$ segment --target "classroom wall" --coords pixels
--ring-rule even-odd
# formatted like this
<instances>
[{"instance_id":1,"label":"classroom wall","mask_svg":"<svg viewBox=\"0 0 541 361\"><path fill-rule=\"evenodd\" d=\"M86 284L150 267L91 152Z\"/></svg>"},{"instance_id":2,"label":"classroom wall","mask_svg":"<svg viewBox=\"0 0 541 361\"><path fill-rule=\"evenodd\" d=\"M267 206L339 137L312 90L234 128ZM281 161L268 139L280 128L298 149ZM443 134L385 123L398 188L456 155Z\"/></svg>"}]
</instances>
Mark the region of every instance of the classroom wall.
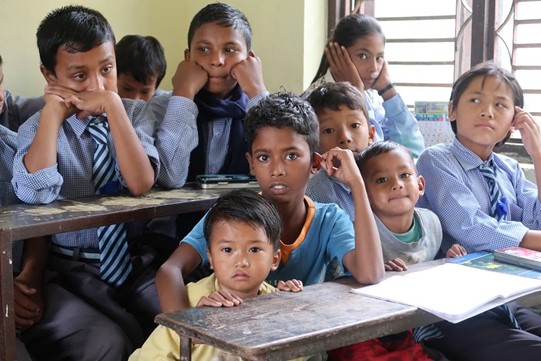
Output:
<instances>
[{"instance_id":1,"label":"classroom wall","mask_svg":"<svg viewBox=\"0 0 541 361\"><path fill-rule=\"evenodd\" d=\"M248 18L252 26L253 34L253 49L263 62L265 82L270 92L284 88L291 91L300 92L307 87L317 68L325 40L327 12L325 0L227 0L226 2L242 10ZM187 30L192 16L205 5L214 1L204 0L78 0L77 4L87 6L102 12L111 24L118 39L127 34L153 35L161 41L165 49L169 69L160 87L171 90L171 79L187 45ZM0 0L0 53L4 61L5 87L15 94L30 96L41 94L45 83L39 69L39 57L36 44L35 33L40 22L48 12L55 8L75 3L67 0Z\"/></svg>"}]
</instances>

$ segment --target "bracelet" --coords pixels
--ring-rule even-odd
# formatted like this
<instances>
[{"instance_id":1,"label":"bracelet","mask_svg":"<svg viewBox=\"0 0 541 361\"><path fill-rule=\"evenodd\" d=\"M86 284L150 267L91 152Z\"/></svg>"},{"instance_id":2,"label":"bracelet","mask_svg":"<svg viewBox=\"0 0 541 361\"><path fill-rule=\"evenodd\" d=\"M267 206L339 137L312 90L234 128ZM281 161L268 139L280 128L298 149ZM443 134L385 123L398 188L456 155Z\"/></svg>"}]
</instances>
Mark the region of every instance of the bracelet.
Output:
<instances>
[{"instance_id":1,"label":"bracelet","mask_svg":"<svg viewBox=\"0 0 541 361\"><path fill-rule=\"evenodd\" d=\"M380 90L378 91L378 95L381 96L382 96L389 90L395 87L397 85L394 83L389 83L389 84Z\"/></svg>"}]
</instances>

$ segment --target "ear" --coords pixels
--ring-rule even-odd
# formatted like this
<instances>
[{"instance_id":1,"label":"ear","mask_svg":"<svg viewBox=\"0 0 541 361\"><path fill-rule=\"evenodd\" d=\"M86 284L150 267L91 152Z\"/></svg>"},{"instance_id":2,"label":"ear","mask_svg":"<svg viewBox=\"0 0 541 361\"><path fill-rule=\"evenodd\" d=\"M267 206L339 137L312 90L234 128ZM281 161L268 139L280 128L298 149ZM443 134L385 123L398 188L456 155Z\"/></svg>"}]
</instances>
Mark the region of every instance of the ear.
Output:
<instances>
[{"instance_id":1,"label":"ear","mask_svg":"<svg viewBox=\"0 0 541 361\"><path fill-rule=\"evenodd\" d=\"M368 141L368 145L370 145L374 142L376 129L374 125L369 125Z\"/></svg>"},{"instance_id":2,"label":"ear","mask_svg":"<svg viewBox=\"0 0 541 361\"><path fill-rule=\"evenodd\" d=\"M211 253L208 247L206 250L206 251L209 262L210 269L214 269L213 265L213 261Z\"/></svg>"},{"instance_id":3,"label":"ear","mask_svg":"<svg viewBox=\"0 0 541 361\"><path fill-rule=\"evenodd\" d=\"M420 196L424 195L425 185L425 180L423 176L422 175L418 175L418 180L419 194Z\"/></svg>"},{"instance_id":4,"label":"ear","mask_svg":"<svg viewBox=\"0 0 541 361\"><path fill-rule=\"evenodd\" d=\"M255 176L254 170L253 167L253 160L250 152L246 152L246 158L249 164L249 168L250 172L251 175Z\"/></svg>"},{"instance_id":5,"label":"ear","mask_svg":"<svg viewBox=\"0 0 541 361\"><path fill-rule=\"evenodd\" d=\"M186 61L190 61L191 55L191 54L189 49L185 49L184 54L184 60Z\"/></svg>"},{"instance_id":6,"label":"ear","mask_svg":"<svg viewBox=\"0 0 541 361\"><path fill-rule=\"evenodd\" d=\"M271 267L271 271L275 271L278 267L281 259L281 251L282 250L278 249L273 256L273 263Z\"/></svg>"},{"instance_id":7,"label":"ear","mask_svg":"<svg viewBox=\"0 0 541 361\"><path fill-rule=\"evenodd\" d=\"M452 101L450 101L448 107L448 117L449 121L454 121L456 120L456 116L454 102Z\"/></svg>"},{"instance_id":8,"label":"ear","mask_svg":"<svg viewBox=\"0 0 541 361\"><path fill-rule=\"evenodd\" d=\"M46 81L48 85L51 85L55 83L56 81L56 76L47 69L46 68L42 63L40 66L40 70Z\"/></svg>"},{"instance_id":9,"label":"ear","mask_svg":"<svg viewBox=\"0 0 541 361\"><path fill-rule=\"evenodd\" d=\"M311 173L314 174L318 172L321 168L321 163L323 160L323 159L322 155L317 152L314 152L312 158L312 166Z\"/></svg>"}]
</instances>

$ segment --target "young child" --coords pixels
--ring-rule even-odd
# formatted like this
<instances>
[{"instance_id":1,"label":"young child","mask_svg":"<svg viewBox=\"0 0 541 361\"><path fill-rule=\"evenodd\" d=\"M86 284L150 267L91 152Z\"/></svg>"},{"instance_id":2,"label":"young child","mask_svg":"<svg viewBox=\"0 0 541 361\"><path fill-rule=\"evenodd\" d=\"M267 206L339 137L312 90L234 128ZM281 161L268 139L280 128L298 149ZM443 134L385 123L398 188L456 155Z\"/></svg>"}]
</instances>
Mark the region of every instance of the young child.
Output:
<instances>
[{"instance_id":1,"label":"young child","mask_svg":"<svg viewBox=\"0 0 541 361\"><path fill-rule=\"evenodd\" d=\"M173 79L173 90L171 96L159 97L152 102L156 104L156 110L165 116L156 133L156 141L162 164L159 180L160 185L167 188L178 188L183 186L186 181L194 181L197 174L238 173L249 173L248 164L245 158L246 147L242 122L248 109L257 103L268 94L264 86L261 61L251 49L252 33L248 20L240 10L223 3L212 3L201 9L192 19L188 32L188 48L184 53L185 59L179 63Z\"/></svg>"},{"instance_id":2,"label":"young child","mask_svg":"<svg viewBox=\"0 0 541 361\"><path fill-rule=\"evenodd\" d=\"M0 56L0 125L5 127L15 132L17 131L20 125L43 107L44 102L42 97L35 97L29 98L17 96L13 96L8 90L4 90L3 85L4 81L3 62L1 55Z\"/></svg>"},{"instance_id":3,"label":"young child","mask_svg":"<svg viewBox=\"0 0 541 361\"><path fill-rule=\"evenodd\" d=\"M277 269L269 274L268 280L299 279L306 285L322 282L328 264L335 259L339 260L358 282L365 284L376 283L383 277L384 270L378 234L368 201L362 178L354 162L352 152L336 148L324 154L321 159L315 155L318 142L318 122L310 105L297 96L285 92L271 95L249 110L244 125L248 148L247 156L251 171L257 179L262 191L262 195L276 205L283 221L283 229L280 237L281 261ZM183 286L183 278L201 262L207 263L202 221L187 235L173 254L161 267L156 278L161 304L165 312L186 308L188 304ZM345 182L352 190L356 209L355 228L347 215L337 205L315 203L305 195L306 185L309 177L320 161L325 170Z\"/></svg>"},{"instance_id":4,"label":"young child","mask_svg":"<svg viewBox=\"0 0 541 361\"><path fill-rule=\"evenodd\" d=\"M527 181L517 161L494 152L495 147L505 142L513 129L519 129L526 150L531 157L535 168L537 182L541 185L541 135L539 123L527 112L522 109L524 102L523 92L515 77L507 71L491 63L484 63L472 68L457 79L453 85L449 106L449 118L456 136L452 144L433 146L424 151L417 162L418 171L425 177L427 186L418 206L429 208L439 216L443 231L442 251L446 251L452 243L459 242L468 252L489 251L502 247L517 246L541 250L541 201L537 186ZM432 347L439 349L450 359L473 360L487 359L494 360L506 360L510 359L531 360L539 358L535 350L541 348L541 316L528 309L518 307L513 303L492 310L457 324L443 322L436 324L443 337L425 341Z\"/></svg>"},{"instance_id":5,"label":"young child","mask_svg":"<svg viewBox=\"0 0 541 361\"><path fill-rule=\"evenodd\" d=\"M376 129L376 140L393 140L411 149L416 158L424 148L424 142L416 121L402 99L390 77L387 61L384 59L385 37L377 20L369 16L358 14L352 14L341 19L336 26L322 56L319 68L310 87L312 89L326 82L347 81L364 93L368 110L370 122Z\"/></svg>"},{"instance_id":6,"label":"young child","mask_svg":"<svg viewBox=\"0 0 541 361\"><path fill-rule=\"evenodd\" d=\"M376 128L368 122L369 117L361 91L346 82L337 82L335 83L326 83L317 87L308 95L307 100L312 106L317 116L319 124L319 153L322 154L336 147L351 150L354 155L360 152L373 142ZM345 184L325 171L321 170L309 179L307 187L306 194L317 202L326 203L335 203L348 213L351 220L355 221L355 208L352 196L352 190Z\"/></svg>"},{"instance_id":7,"label":"young child","mask_svg":"<svg viewBox=\"0 0 541 361\"><path fill-rule=\"evenodd\" d=\"M166 61L163 47L157 39L153 36L127 35L117 42L115 50L116 55L118 92L121 98L137 99L141 99L148 102L155 94L158 95L164 93L158 89L166 71Z\"/></svg>"},{"instance_id":8,"label":"young child","mask_svg":"<svg viewBox=\"0 0 541 361\"><path fill-rule=\"evenodd\" d=\"M116 92L115 39L109 23L99 12L80 6L66 6L52 11L42 21L36 34L41 61L41 70L48 84L44 95L45 107L20 127L18 137L18 148L14 163L13 185L17 195L22 201L33 204L48 203L57 199L73 198L99 194L115 194L126 187L132 195L142 195L153 186L159 167L159 160L150 135L154 118L143 102L122 101ZM119 360L141 343L154 327L153 319L160 309L154 284L154 272L146 266L149 257L133 248L129 250L125 225L120 224L79 231L56 234L52 239L49 267L58 273L61 285L84 300L95 309L96 319L104 319L116 326L118 354L109 353L108 358ZM101 340L80 349L81 355L97 344L109 345L108 333L99 328L90 328ZM55 327L62 329L66 323L89 322L72 309L71 317L56 321Z\"/></svg>"},{"instance_id":9,"label":"young child","mask_svg":"<svg viewBox=\"0 0 541 361\"><path fill-rule=\"evenodd\" d=\"M264 282L270 271L276 270L280 261L280 249L281 219L276 207L269 201L251 190L236 190L220 197L208 213L204 223L204 236L208 243L206 250L213 274L195 283L190 283L186 287L191 307L232 307L241 303L246 299L275 291L272 286ZM147 340L141 349L136 350L130 357L130 361L176 360L180 359L180 337L172 329L159 325ZM226 352L204 344L195 344L192 348L192 360L215 360L233 356ZM291 291L297 292L302 290L302 283L296 280L291 280L286 283ZM236 303L226 302L230 298L236 299Z\"/></svg>"}]
</instances>

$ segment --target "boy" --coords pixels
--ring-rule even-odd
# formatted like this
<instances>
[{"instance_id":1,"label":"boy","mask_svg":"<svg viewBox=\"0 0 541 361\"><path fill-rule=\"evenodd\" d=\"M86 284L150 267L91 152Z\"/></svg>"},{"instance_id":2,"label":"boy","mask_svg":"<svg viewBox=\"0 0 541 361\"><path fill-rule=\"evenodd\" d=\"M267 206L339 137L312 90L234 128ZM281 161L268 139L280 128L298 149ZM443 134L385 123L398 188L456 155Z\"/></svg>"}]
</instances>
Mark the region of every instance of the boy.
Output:
<instances>
[{"instance_id":1,"label":"boy","mask_svg":"<svg viewBox=\"0 0 541 361\"><path fill-rule=\"evenodd\" d=\"M370 124L368 114L362 93L348 82L324 83L309 93L307 100L313 107L318 119L320 132L319 153L324 153L335 147L351 150L355 154L359 153L374 141L375 127ZM348 213L351 220L355 221L355 209L352 198L352 190L344 183L322 170L309 179L307 189L307 195L320 203L335 203Z\"/></svg>"},{"instance_id":2,"label":"boy","mask_svg":"<svg viewBox=\"0 0 541 361\"><path fill-rule=\"evenodd\" d=\"M155 94L158 95L162 93L158 88L166 72L166 61L163 47L156 38L151 36L131 35L127 35L117 42L115 50L116 55L118 92L121 98L149 101Z\"/></svg>"},{"instance_id":3,"label":"boy","mask_svg":"<svg viewBox=\"0 0 541 361\"><path fill-rule=\"evenodd\" d=\"M261 61L251 50L252 33L250 25L244 14L232 6L222 3L214 3L206 6L197 13L191 21L188 33L188 48L184 53L185 60L180 62L173 78L173 90L171 95L156 97L152 102L155 106L155 111L163 116L163 121L158 126L156 134L156 145L160 153L161 167L158 184L167 188L181 188L186 181L194 181L197 174L238 173L249 173L248 164L244 156L246 148L242 123L247 110L268 94L263 81Z\"/></svg>"},{"instance_id":4,"label":"boy","mask_svg":"<svg viewBox=\"0 0 541 361\"><path fill-rule=\"evenodd\" d=\"M252 174L256 177L262 190L262 195L276 205L283 221L283 229L281 233L281 261L276 271L270 273L268 280L300 279L305 285L322 282L328 264L334 259L339 260L352 274L357 281L364 284L377 282L383 277L384 271L378 233L370 209L362 178L354 162L352 152L334 148L322 156L321 166L327 171L348 184L352 190L356 209L355 228L345 213L334 204L323 204L315 203L305 195L306 185L311 172L319 166L320 158L315 155L318 142L318 123L310 105L297 96L285 92L271 95L249 110L244 125L248 148L247 156ZM206 263L205 241L201 221L182 242L169 259L160 269L156 280L162 307L166 312L186 308L188 304L183 286L180 293L178 287L183 284L183 276L188 274L201 262Z\"/></svg>"},{"instance_id":5,"label":"boy","mask_svg":"<svg viewBox=\"0 0 541 361\"><path fill-rule=\"evenodd\" d=\"M425 193L419 201L419 205L430 209L440 216L443 232L442 251L446 250L451 243L458 242L469 252L490 251L503 247L518 246L541 250L541 197L537 186L527 181L517 161L503 155L494 153L494 148L504 143L509 137L512 130L519 129L526 150L531 157L535 168L537 184L541 184L541 135L539 123L527 112L522 109L524 102L523 91L514 75L491 63L483 63L467 71L456 80L452 88L449 106L449 119L456 137L452 144L446 145L441 144L428 148L421 154L417 166L427 181ZM538 351L541 347L541 316L526 308L510 303L456 324L441 322L436 325L442 337L425 341L428 345L438 349L451 359L472 360L488 359L493 360L506 360L510 359L535 360L539 358Z\"/></svg>"},{"instance_id":6,"label":"boy","mask_svg":"<svg viewBox=\"0 0 541 361\"><path fill-rule=\"evenodd\" d=\"M242 303L244 299L273 292L273 287L264 282L270 271L276 270L280 261L280 235L282 226L280 216L275 206L269 201L251 190L236 190L220 197L208 213L203 227L205 238L208 242L206 251L214 274L195 283L190 283L186 287L191 307L232 307ZM180 338L173 330L159 325L142 347L129 357L131 361L156 360L179 360ZM195 344L192 349L192 360L207 360L222 359L226 356L233 356L226 352L204 344ZM302 283L292 279L288 283L291 291L297 292L302 290ZM238 303L230 304L224 300L234 298Z\"/></svg>"},{"instance_id":7,"label":"boy","mask_svg":"<svg viewBox=\"0 0 541 361\"><path fill-rule=\"evenodd\" d=\"M43 107L44 103L42 97L27 98L18 96L14 96L8 91L3 88L4 77L3 68L3 61L0 54L0 125L16 132L21 124Z\"/></svg>"},{"instance_id":8,"label":"boy","mask_svg":"<svg viewBox=\"0 0 541 361\"><path fill-rule=\"evenodd\" d=\"M55 10L47 15L38 28L37 36L42 72L48 84L44 97L45 107L20 127L18 138L18 148L14 163L13 185L17 196L25 202L33 204L48 203L57 199L71 198L100 194L114 194L126 187L132 195L140 195L148 191L154 184L159 165L157 154L149 134L152 129L153 115L145 111L144 102L122 101L116 92L115 39L109 23L99 12L80 6L67 6ZM52 237L51 254L48 266L58 273L62 286L84 299L102 318L111 320L120 329L122 353L108 355L114 360L124 359L126 351L141 344L145 336L154 328L153 319L160 310L155 289L153 271L145 266L149 263L148 255L138 253L134 247L129 251L125 225L121 224L59 234ZM98 328L92 330L104 338L101 342L108 344L107 334ZM86 322L75 313L68 322ZM62 320L57 320L57 327L64 328Z\"/></svg>"}]
</instances>

